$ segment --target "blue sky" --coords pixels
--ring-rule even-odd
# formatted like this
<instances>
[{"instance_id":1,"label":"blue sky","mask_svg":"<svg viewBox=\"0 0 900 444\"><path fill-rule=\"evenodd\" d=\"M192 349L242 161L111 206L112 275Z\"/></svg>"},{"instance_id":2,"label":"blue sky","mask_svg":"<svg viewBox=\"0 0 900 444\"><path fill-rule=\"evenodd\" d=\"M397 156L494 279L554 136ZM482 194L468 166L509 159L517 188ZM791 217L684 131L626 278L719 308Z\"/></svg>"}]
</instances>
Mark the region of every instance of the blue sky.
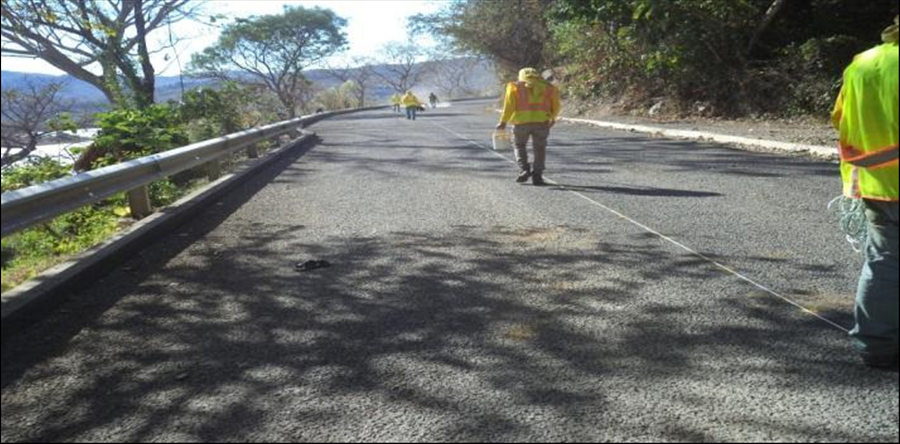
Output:
<instances>
[{"instance_id":1,"label":"blue sky","mask_svg":"<svg viewBox=\"0 0 900 444\"><path fill-rule=\"evenodd\" d=\"M331 9L348 20L347 33L351 49L343 56L347 57L373 55L384 44L393 41L402 41L407 39L406 19L413 14L432 12L440 8L443 1L393 0L299 0L295 1L273 0L211 0L207 8L210 13L223 14L230 18L235 18L278 13L287 5L319 6ZM174 26L175 35L191 38L178 46L182 62L187 63L192 53L199 51L214 43L218 34L217 30L194 23L183 22ZM58 70L39 60L8 58L3 57L2 62L3 70L61 74ZM153 61L159 75L178 75L178 68L170 54L169 61L164 60L165 54L161 54ZM160 33L156 38L163 38L165 33ZM430 43L430 39L426 39L424 43Z\"/></svg>"}]
</instances>

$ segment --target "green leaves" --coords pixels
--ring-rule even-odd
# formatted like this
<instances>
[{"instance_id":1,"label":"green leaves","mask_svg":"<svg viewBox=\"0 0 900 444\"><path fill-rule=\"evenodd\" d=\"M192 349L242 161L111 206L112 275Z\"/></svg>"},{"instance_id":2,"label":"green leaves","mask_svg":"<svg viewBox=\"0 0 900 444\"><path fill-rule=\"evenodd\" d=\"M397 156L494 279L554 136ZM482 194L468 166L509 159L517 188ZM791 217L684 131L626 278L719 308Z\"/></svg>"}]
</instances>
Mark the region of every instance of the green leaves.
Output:
<instances>
[{"instance_id":1,"label":"green leaves","mask_svg":"<svg viewBox=\"0 0 900 444\"><path fill-rule=\"evenodd\" d=\"M797 110L825 114L834 98L830 88L854 54L876 43L878 33L897 12L896 2L853 2L842 0L807 0L782 3L764 0L556 0L548 15L553 37L553 49L567 67L570 79L568 90L586 98L622 99L641 106L664 97L689 106L698 101L709 102L722 113L739 115L761 111L787 114ZM828 43L850 41L853 45ZM822 48L836 46L833 52Z\"/></svg>"},{"instance_id":2,"label":"green leaves","mask_svg":"<svg viewBox=\"0 0 900 444\"><path fill-rule=\"evenodd\" d=\"M72 174L72 168L61 163L53 159L40 157L41 158L31 158L22 165L8 170L4 170L2 177L2 192L12 191L38 184L61 178L66 177Z\"/></svg>"},{"instance_id":3,"label":"green leaves","mask_svg":"<svg viewBox=\"0 0 900 444\"><path fill-rule=\"evenodd\" d=\"M288 116L293 118L297 108L301 91L306 87L302 72L308 66L344 49L347 41L344 29L348 23L329 9L300 7L285 7L283 14L261 16L241 19L225 27L216 44L193 56L189 68L193 74L243 81L249 80L265 86L279 98Z\"/></svg>"},{"instance_id":4,"label":"green leaves","mask_svg":"<svg viewBox=\"0 0 900 444\"><path fill-rule=\"evenodd\" d=\"M153 105L143 110L125 109L98 114L98 124L100 131L94 142L88 150L95 159L89 167L96 168L165 151L189 144L189 140L183 125L179 110L166 105Z\"/></svg>"}]
</instances>

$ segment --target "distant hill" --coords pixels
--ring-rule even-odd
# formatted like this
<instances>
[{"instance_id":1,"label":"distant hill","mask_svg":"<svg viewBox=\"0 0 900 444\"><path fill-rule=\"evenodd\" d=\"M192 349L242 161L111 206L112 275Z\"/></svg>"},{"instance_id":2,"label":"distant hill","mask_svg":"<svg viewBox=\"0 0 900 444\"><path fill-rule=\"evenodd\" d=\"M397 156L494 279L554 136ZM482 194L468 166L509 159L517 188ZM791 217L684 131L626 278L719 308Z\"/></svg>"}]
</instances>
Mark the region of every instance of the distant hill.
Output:
<instances>
[{"instance_id":1,"label":"distant hill","mask_svg":"<svg viewBox=\"0 0 900 444\"><path fill-rule=\"evenodd\" d=\"M76 108L88 112L101 110L109 105L102 92L92 85L67 75L58 76L10 71L2 71L2 89L24 89L29 82L39 85L55 82L64 82L66 86L61 93L61 99L74 101ZM483 92L493 91L497 83L496 74L490 63L480 63L471 72L470 83L475 90ZM181 79L176 76L158 76L156 80L156 98L158 102L181 99ZM338 87L340 83L323 70L309 70L304 73L308 79L321 88ZM372 86L369 95L372 101L382 101L393 93L389 88L382 86ZM214 83L214 80L189 78L184 77L184 86L186 90ZM431 77L426 77L422 85L416 88L417 92L423 93L432 91L441 92ZM387 66L377 66L375 69L383 72Z\"/></svg>"},{"instance_id":2,"label":"distant hill","mask_svg":"<svg viewBox=\"0 0 900 444\"><path fill-rule=\"evenodd\" d=\"M40 86L49 84L53 82L63 82L65 86L60 94L60 99L74 102L77 109L90 110L97 110L105 108L108 104L105 96L100 90L90 84L67 75L56 76L43 74L8 71L2 71L2 78L0 82L2 90L13 89L25 89L29 83ZM164 101L179 98L181 93L180 78L172 76L161 76L156 78L156 92L158 101ZM185 88L189 89L208 83L210 81L185 78Z\"/></svg>"}]
</instances>

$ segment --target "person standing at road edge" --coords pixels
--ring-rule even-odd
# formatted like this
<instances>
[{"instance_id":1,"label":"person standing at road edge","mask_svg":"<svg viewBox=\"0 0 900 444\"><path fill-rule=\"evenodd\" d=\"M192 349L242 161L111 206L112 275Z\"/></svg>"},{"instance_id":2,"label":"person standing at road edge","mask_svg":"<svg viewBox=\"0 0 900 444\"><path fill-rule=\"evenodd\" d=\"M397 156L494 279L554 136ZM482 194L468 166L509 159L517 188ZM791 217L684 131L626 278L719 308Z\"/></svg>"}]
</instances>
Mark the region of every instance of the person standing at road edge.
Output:
<instances>
[{"instance_id":1,"label":"person standing at road edge","mask_svg":"<svg viewBox=\"0 0 900 444\"><path fill-rule=\"evenodd\" d=\"M882 36L884 43L857 56L844 73L844 84L832 115L833 122L840 133L840 152L844 193L848 198L865 200L869 236L865 251L865 265L860 279L855 309L856 325L850 334L866 365L879 369L898 369L898 309L900 270L898 266L898 193L898 116L900 78L898 56L898 19L895 18L894 25L885 30Z\"/></svg>"},{"instance_id":2,"label":"person standing at road edge","mask_svg":"<svg viewBox=\"0 0 900 444\"><path fill-rule=\"evenodd\" d=\"M543 178L546 162L546 151L551 130L555 124L561 110L561 103L558 89L544 79L535 68L524 68L519 73L518 82L511 82L507 85L501 122L497 126L497 130L505 130L509 123L513 123L517 162L521 171L515 182L524 183L530 178L535 186L545 186ZM527 147L529 139L533 140L534 162L533 169L529 161Z\"/></svg>"}]
</instances>

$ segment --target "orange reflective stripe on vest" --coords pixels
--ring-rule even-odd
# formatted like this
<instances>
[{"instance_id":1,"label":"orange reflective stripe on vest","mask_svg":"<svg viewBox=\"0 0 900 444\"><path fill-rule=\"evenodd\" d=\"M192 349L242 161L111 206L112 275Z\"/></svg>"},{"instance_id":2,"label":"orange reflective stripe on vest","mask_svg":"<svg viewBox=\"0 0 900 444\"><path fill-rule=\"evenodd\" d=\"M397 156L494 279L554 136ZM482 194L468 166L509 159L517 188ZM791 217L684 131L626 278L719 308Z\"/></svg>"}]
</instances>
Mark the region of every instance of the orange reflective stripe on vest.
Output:
<instances>
[{"instance_id":1,"label":"orange reflective stripe on vest","mask_svg":"<svg viewBox=\"0 0 900 444\"><path fill-rule=\"evenodd\" d=\"M840 144L841 153L840 151L841 160L852 165L857 167L875 169L889 165L896 162L900 159L900 147L892 147L881 150L870 152L862 152L852 147L842 143Z\"/></svg>"},{"instance_id":2,"label":"orange reflective stripe on vest","mask_svg":"<svg viewBox=\"0 0 900 444\"><path fill-rule=\"evenodd\" d=\"M516 108L516 112L540 111L550 113L552 109L552 85L547 85L546 89L543 95L543 100L536 102L531 102L525 82L516 82L517 95Z\"/></svg>"}]
</instances>

